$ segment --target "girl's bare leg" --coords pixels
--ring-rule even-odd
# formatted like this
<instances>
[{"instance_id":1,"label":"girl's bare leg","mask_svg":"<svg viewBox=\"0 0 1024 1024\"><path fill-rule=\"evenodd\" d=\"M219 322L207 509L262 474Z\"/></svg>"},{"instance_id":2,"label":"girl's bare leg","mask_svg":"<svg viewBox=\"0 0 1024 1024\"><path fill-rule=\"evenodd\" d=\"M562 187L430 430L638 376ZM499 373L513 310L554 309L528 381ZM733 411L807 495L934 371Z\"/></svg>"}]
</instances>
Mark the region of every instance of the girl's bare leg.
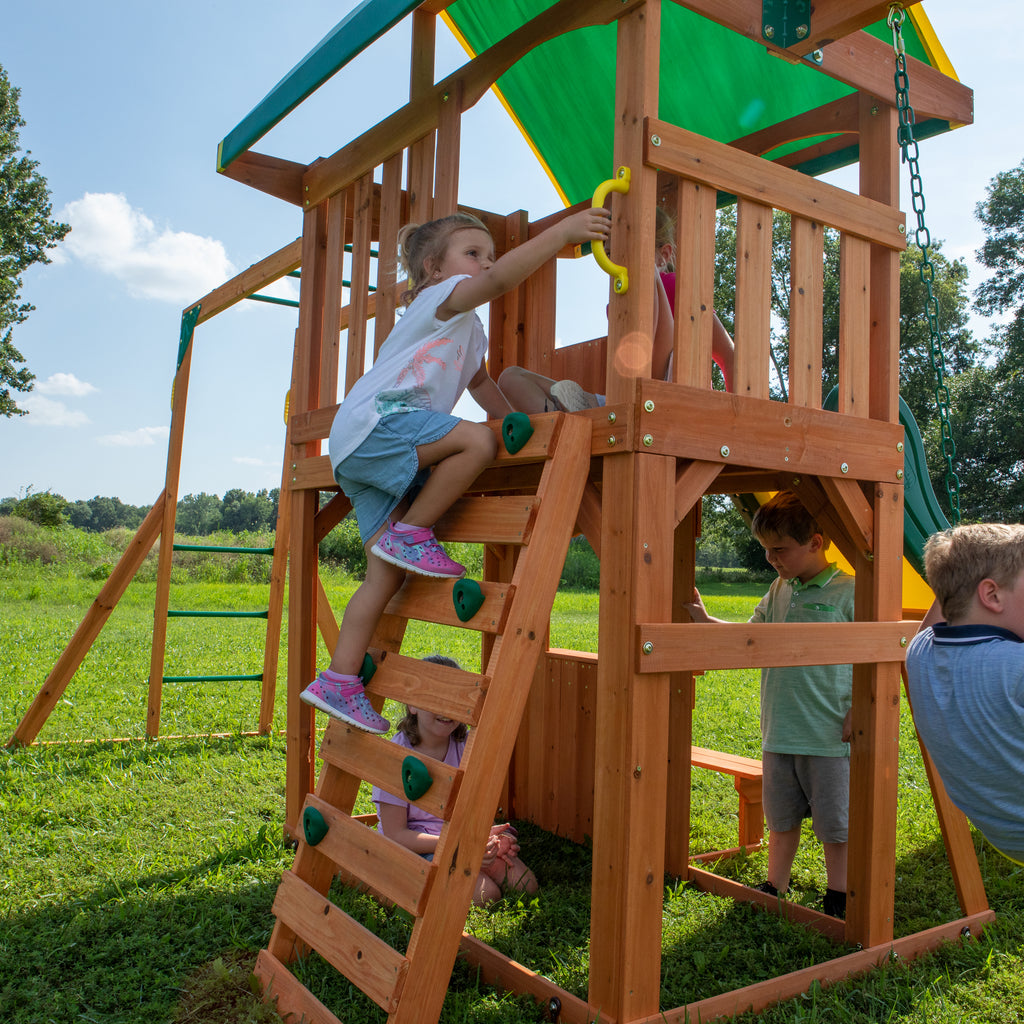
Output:
<instances>
[{"instance_id":1,"label":"girl's bare leg","mask_svg":"<svg viewBox=\"0 0 1024 1024\"><path fill-rule=\"evenodd\" d=\"M511 366L502 371L497 383L500 390L514 410L532 414L554 411L557 409L550 392L551 385L556 382L552 379L517 366Z\"/></svg>"}]
</instances>

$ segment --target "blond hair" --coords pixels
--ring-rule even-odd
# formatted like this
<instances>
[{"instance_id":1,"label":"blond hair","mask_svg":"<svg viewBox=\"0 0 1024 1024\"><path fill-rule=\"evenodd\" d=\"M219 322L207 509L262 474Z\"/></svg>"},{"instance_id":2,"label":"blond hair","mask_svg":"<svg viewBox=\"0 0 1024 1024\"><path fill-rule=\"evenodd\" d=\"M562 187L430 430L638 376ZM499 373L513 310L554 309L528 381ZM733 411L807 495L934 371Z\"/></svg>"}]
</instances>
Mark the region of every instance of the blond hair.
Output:
<instances>
[{"instance_id":1,"label":"blond hair","mask_svg":"<svg viewBox=\"0 0 1024 1024\"><path fill-rule=\"evenodd\" d=\"M667 244L671 249L671 255L667 262L666 270L670 272L675 271L676 245L676 223L674 218L665 207L658 205L656 209L656 222L655 249L657 254Z\"/></svg>"},{"instance_id":2,"label":"blond hair","mask_svg":"<svg viewBox=\"0 0 1024 1024\"><path fill-rule=\"evenodd\" d=\"M807 544L815 534L819 534L825 539L824 531L793 492L780 491L757 509L753 517L751 527L753 535L762 543L765 539L773 537L790 537L799 544Z\"/></svg>"},{"instance_id":3,"label":"blond hair","mask_svg":"<svg viewBox=\"0 0 1024 1024\"><path fill-rule=\"evenodd\" d=\"M482 230L490 236L490 231L482 221L470 214L459 212L451 215L421 224L408 224L401 229L398 236L400 262L407 275L409 288L401 297L401 301L408 305L429 282L431 272L444 257L452 235L459 230L472 229ZM434 265L428 270L427 263Z\"/></svg>"},{"instance_id":4,"label":"blond hair","mask_svg":"<svg viewBox=\"0 0 1024 1024\"><path fill-rule=\"evenodd\" d=\"M961 622L969 611L974 596L982 580L991 579L1001 587L1011 588L1024 568L1024 524L969 524L950 528L929 537L924 546L924 559L927 580L935 594L947 621Z\"/></svg>"}]
</instances>

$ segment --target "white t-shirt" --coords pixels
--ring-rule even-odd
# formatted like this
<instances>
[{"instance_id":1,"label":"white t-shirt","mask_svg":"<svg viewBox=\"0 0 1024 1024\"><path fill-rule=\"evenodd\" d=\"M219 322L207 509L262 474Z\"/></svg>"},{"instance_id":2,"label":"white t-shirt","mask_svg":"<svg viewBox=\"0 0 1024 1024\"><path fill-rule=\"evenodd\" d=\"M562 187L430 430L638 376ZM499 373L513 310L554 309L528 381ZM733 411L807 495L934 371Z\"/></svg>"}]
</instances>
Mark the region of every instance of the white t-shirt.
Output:
<instances>
[{"instance_id":1,"label":"white t-shirt","mask_svg":"<svg viewBox=\"0 0 1024 1024\"><path fill-rule=\"evenodd\" d=\"M421 291L399 319L381 348L373 365L355 384L343 401L335 417L329 439L329 454L333 470L366 439L381 418L392 413L426 410L449 414L484 361L487 349L487 339L480 319L473 310L457 314L447 321L437 319L436 310L448 297L456 284L469 275L455 275Z\"/></svg>"}]
</instances>

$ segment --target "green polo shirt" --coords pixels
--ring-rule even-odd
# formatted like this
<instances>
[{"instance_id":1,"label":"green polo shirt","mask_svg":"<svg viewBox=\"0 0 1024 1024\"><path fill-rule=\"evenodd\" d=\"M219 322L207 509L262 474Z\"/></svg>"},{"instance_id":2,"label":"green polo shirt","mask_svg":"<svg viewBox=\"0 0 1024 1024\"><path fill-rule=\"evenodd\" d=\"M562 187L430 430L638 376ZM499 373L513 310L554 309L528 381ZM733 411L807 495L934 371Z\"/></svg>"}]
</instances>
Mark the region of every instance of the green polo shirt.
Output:
<instances>
[{"instance_id":1,"label":"green polo shirt","mask_svg":"<svg viewBox=\"0 0 1024 1024\"><path fill-rule=\"evenodd\" d=\"M842 725L852 700L852 665L841 665L764 667L761 677L761 725L763 750L780 753L826 756L849 756L849 744L842 742ZM854 617L854 578L838 569L834 562L810 581L776 579L751 616L750 622L829 622L852 621Z\"/></svg>"}]
</instances>

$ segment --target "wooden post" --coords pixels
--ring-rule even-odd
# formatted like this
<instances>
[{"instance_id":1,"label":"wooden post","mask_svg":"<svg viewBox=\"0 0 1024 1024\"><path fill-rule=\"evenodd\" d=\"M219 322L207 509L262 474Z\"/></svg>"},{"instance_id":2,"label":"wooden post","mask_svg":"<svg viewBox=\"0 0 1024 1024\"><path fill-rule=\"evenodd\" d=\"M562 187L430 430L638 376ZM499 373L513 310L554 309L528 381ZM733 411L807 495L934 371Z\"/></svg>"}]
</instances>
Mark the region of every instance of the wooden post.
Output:
<instances>
[{"instance_id":1,"label":"wooden post","mask_svg":"<svg viewBox=\"0 0 1024 1024\"><path fill-rule=\"evenodd\" d=\"M314 788L313 709L300 702L299 695L316 675L316 621L317 547L313 533L318 491L306 488L292 491L291 544L289 571L289 637L287 707L287 750L285 796L286 808L285 829L295 834L304 798ZM291 409L293 416L318 408L326 274L325 255L327 224L327 202L304 214L299 322L296 338ZM318 456L319 441L289 446L292 456Z\"/></svg>"},{"instance_id":2,"label":"wooden post","mask_svg":"<svg viewBox=\"0 0 1024 1024\"><path fill-rule=\"evenodd\" d=\"M672 598L675 459L630 451L604 459L603 502L617 514L603 516L601 538L600 653L597 682L594 831L589 1002L614 1020L627 1021L657 1012L659 1007L662 891L664 864L668 745L669 675L637 673L634 622L670 620ZM613 258L629 268L629 292L611 298L607 363L608 404L636 401L636 376L650 376L653 315L656 172L643 164L644 117L657 111L661 2L650 0L618 20L615 165L631 168L630 192L614 198L613 211L619 242Z\"/></svg>"}]
</instances>

